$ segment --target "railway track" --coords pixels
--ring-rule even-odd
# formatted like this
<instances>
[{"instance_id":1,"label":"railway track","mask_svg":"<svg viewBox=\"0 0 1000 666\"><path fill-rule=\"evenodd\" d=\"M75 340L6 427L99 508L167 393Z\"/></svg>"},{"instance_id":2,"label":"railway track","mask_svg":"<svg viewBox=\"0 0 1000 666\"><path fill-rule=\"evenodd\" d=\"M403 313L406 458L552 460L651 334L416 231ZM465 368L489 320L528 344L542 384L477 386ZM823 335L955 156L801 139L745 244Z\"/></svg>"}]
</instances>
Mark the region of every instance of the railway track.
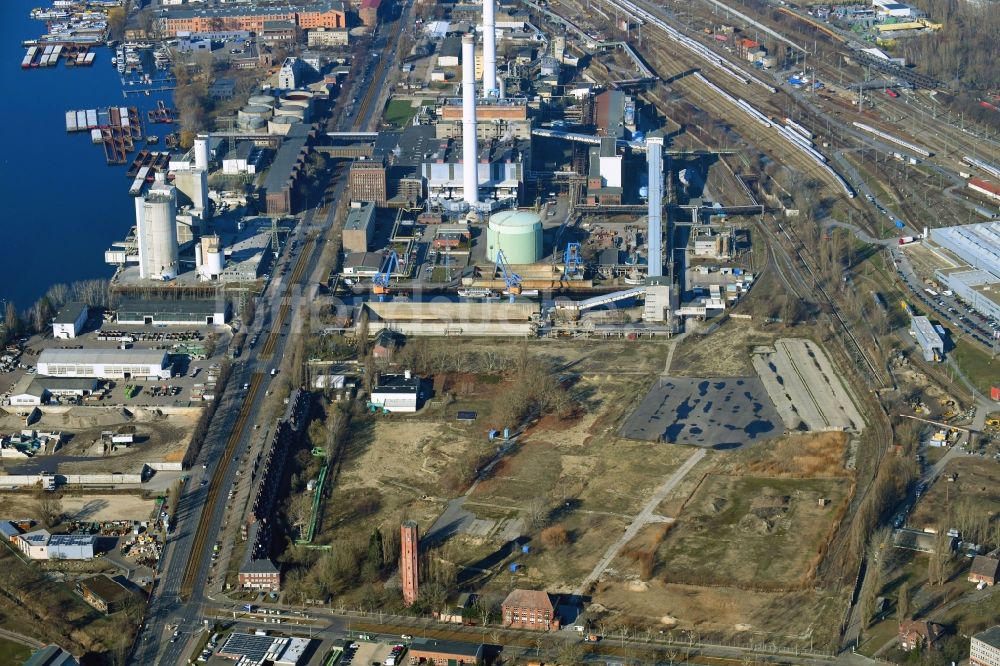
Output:
<instances>
[{"instance_id":1,"label":"railway track","mask_svg":"<svg viewBox=\"0 0 1000 666\"><path fill-rule=\"evenodd\" d=\"M249 389L243 399L243 403L235 424L228 437L223 453L216 466L209 485L201 514L198 518L194 540L180 586L180 597L185 601L192 596L200 568L203 563L202 556L205 550L206 543L212 536L209 532L209 526L211 522L206 514L216 507L224 478L224 471L230 464L234 456L237 445L245 427L253 412L252 407L263 379L262 373L254 373L251 378Z\"/></svg>"},{"instance_id":2,"label":"railway track","mask_svg":"<svg viewBox=\"0 0 1000 666\"><path fill-rule=\"evenodd\" d=\"M393 47L398 41L402 26L403 20L400 18L395 20L391 35L387 38L385 47L382 49L378 64L371 80L371 84L366 92L354 122L353 129L358 131L367 115L373 100L378 98L383 88L375 83L380 81L385 71L387 56Z\"/></svg>"},{"instance_id":3,"label":"railway track","mask_svg":"<svg viewBox=\"0 0 1000 666\"><path fill-rule=\"evenodd\" d=\"M262 360L267 360L272 357L286 319L290 310L291 299L293 286L301 283L301 279L308 264L307 258L312 254L315 243L315 239L309 239L304 246L298 257L290 277L289 283L283 295L280 308L271 331L259 355Z\"/></svg>"}]
</instances>

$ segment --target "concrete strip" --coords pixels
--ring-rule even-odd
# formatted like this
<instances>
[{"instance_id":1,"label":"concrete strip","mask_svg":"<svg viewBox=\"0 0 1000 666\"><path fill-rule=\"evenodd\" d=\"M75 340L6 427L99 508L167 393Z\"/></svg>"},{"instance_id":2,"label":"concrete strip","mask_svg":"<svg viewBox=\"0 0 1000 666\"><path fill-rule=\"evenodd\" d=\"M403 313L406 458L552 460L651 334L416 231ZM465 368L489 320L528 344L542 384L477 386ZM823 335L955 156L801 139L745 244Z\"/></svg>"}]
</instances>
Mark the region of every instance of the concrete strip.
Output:
<instances>
[{"instance_id":1,"label":"concrete strip","mask_svg":"<svg viewBox=\"0 0 1000 666\"><path fill-rule=\"evenodd\" d=\"M706 455L706 448L696 448L688 460L669 477L653 494L648 502L632 521L621 537L610 546L592 571L588 574L574 591L573 595L582 595L589 586L597 580L615 558L620 550L637 535L640 529L650 522L655 510L664 500L667 496L683 479Z\"/></svg>"}]
</instances>

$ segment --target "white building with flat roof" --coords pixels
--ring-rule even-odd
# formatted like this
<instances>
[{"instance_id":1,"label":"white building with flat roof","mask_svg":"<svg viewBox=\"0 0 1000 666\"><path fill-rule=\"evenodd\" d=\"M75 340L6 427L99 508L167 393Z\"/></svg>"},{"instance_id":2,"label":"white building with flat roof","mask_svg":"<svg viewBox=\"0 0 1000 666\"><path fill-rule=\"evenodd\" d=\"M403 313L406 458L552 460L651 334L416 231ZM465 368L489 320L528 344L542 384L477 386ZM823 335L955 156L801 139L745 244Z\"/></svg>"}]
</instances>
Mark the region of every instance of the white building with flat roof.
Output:
<instances>
[{"instance_id":1,"label":"white building with flat roof","mask_svg":"<svg viewBox=\"0 0 1000 666\"><path fill-rule=\"evenodd\" d=\"M982 314L1000 319L1000 221L930 229L925 244L933 250L941 249L954 266L935 270L935 277L944 287L953 291L956 295Z\"/></svg>"},{"instance_id":2,"label":"white building with flat roof","mask_svg":"<svg viewBox=\"0 0 1000 666\"><path fill-rule=\"evenodd\" d=\"M53 320L53 337L59 339L70 339L74 338L81 332L83 327L87 320L89 313L87 304L80 302L70 302L65 304L58 314Z\"/></svg>"},{"instance_id":3,"label":"white building with flat roof","mask_svg":"<svg viewBox=\"0 0 1000 666\"><path fill-rule=\"evenodd\" d=\"M926 316L915 316L911 318L910 333L916 340L921 349L925 361L932 362L943 360L944 354L944 343L941 337L930 322Z\"/></svg>"},{"instance_id":4,"label":"white building with flat roof","mask_svg":"<svg viewBox=\"0 0 1000 666\"><path fill-rule=\"evenodd\" d=\"M50 348L42 351L38 358L37 371L39 375L61 377L90 377L104 379L135 379L144 378L156 380L171 378L171 366L167 352L160 350L126 349L66 349Z\"/></svg>"}]
</instances>

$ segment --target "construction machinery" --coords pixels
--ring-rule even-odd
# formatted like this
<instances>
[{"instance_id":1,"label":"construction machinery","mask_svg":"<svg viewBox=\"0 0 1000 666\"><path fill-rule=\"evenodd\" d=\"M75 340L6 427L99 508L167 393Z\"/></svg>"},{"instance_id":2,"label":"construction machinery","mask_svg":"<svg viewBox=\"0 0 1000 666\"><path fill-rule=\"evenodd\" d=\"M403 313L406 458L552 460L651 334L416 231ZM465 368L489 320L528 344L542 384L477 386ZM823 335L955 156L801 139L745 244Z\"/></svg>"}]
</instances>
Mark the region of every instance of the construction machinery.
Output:
<instances>
[{"instance_id":1,"label":"construction machinery","mask_svg":"<svg viewBox=\"0 0 1000 666\"><path fill-rule=\"evenodd\" d=\"M577 242L571 242L567 244L564 254L564 265L563 278L568 280L582 272L582 267L581 244Z\"/></svg>"},{"instance_id":2,"label":"construction machinery","mask_svg":"<svg viewBox=\"0 0 1000 666\"><path fill-rule=\"evenodd\" d=\"M374 277L372 291L378 298L379 302L384 301L386 296L390 294L390 282L392 273L398 268L399 262L399 257L395 250L392 250L382 265L379 271Z\"/></svg>"},{"instance_id":3,"label":"construction machinery","mask_svg":"<svg viewBox=\"0 0 1000 666\"><path fill-rule=\"evenodd\" d=\"M500 272L505 283L505 291L509 296L511 304L513 303L516 296L521 294L522 290L522 278L511 269L502 250L498 250L496 256L496 270Z\"/></svg>"}]
</instances>

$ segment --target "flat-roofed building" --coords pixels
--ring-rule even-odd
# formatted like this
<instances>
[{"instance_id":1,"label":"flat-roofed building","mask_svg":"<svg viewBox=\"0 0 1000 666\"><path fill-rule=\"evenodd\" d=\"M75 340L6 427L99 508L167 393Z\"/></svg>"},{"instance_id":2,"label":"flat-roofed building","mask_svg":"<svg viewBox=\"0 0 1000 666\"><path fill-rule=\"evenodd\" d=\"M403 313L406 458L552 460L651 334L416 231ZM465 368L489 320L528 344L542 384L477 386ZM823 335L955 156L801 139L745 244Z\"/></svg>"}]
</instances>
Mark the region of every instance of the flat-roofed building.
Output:
<instances>
[{"instance_id":1,"label":"flat-roofed building","mask_svg":"<svg viewBox=\"0 0 1000 666\"><path fill-rule=\"evenodd\" d=\"M89 310L87 304L80 302L69 302L62 307L57 315L53 320L53 337L60 339L71 339L76 337L82 330L86 322L89 315Z\"/></svg>"},{"instance_id":2,"label":"flat-roofed building","mask_svg":"<svg viewBox=\"0 0 1000 666\"><path fill-rule=\"evenodd\" d=\"M307 32L307 44L309 48L320 47L333 47L348 46L349 42L349 30L346 28L316 28Z\"/></svg>"},{"instance_id":3,"label":"flat-roofed building","mask_svg":"<svg viewBox=\"0 0 1000 666\"><path fill-rule=\"evenodd\" d=\"M419 388L419 379L411 376L408 372L402 375L383 375L372 390L370 397L370 404L380 407L389 412L396 412L411 413L417 411Z\"/></svg>"},{"instance_id":4,"label":"flat-roofed building","mask_svg":"<svg viewBox=\"0 0 1000 666\"><path fill-rule=\"evenodd\" d=\"M160 34L165 37L174 37L180 32L240 31L263 32L265 22L284 21L293 23L298 29L327 28L346 28L346 16L344 3L338 0L327 1L297 6L288 4L267 6L249 5L238 6L220 5L194 9L169 10L155 21Z\"/></svg>"},{"instance_id":5,"label":"flat-roofed building","mask_svg":"<svg viewBox=\"0 0 1000 666\"><path fill-rule=\"evenodd\" d=\"M16 536L13 540L21 552L31 559L46 560L88 560L93 559L97 540L97 535L67 534L52 534L46 530L42 529Z\"/></svg>"},{"instance_id":6,"label":"flat-roofed building","mask_svg":"<svg viewBox=\"0 0 1000 666\"><path fill-rule=\"evenodd\" d=\"M220 325L225 324L229 310L229 303L223 298L216 299L194 299L172 300L151 299L137 300L122 300L116 311L116 320L119 324L130 325L177 325L181 326Z\"/></svg>"},{"instance_id":7,"label":"flat-roofed building","mask_svg":"<svg viewBox=\"0 0 1000 666\"><path fill-rule=\"evenodd\" d=\"M167 379L171 377L171 367L168 352L161 350L125 349L66 349L50 348L42 351L38 357L37 366L38 374L44 376L69 377L90 377L104 379L127 379L134 378Z\"/></svg>"},{"instance_id":8,"label":"flat-roofed building","mask_svg":"<svg viewBox=\"0 0 1000 666\"><path fill-rule=\"evenodd\" d=\"M342 239L343 247L346 252L354 252L363 253L368 251L374 232L375 225L374 220L375 205L371 203L354 202L351 206L344 224Z\"/></svg>"},{"instance_id":9,"label":"flat-roofed building","mask_svg":"<svg viewBox=\"0 0 1000 666\"><path fill-rule=\"evenodd\" d=\"M1000 221L930 229L924 243L928 248L945 256L952 266L935 270L935 276L939 282L983 315L1000 319Z\"/></svg>"},{"instance_id":10,"label":"flat-roofed building","mask_svg":"<svg viewBox=\"0 0 1000 666\"><path fill-rule=\"evenodd\" d=\"M431 666L465 666L482 664L484 644L439 640L427 640L418 642L414 641L409 646L409 658L420 664L425 664Z\"/></svg>"},{"instance_id":11,"label":"flat-roofed building","mask_svg":"<svg viewBox=\"0 0 1000 666\"><path fill-rule=\"evenodd\" d=\"M944 343L937 331L926 316L915 316L911 318L910 333L916 340L921 349L924 360L930 362L941 361L944 356Z\"/></svg>"},{"instance_id":12,"label":"flat-roofed building","mask_svg":"<svg viewBox=\"0 0 1000 666\"><path fill-rule=\"evenodd\" d=\"M110 576L104 575L99 575L76 582L76 590L87 603L103 613L110 614L122 609L134 596L132 590Z\"/></svg>"},{"instance_id":13,"label":"flat-roofed building","mask_svg":"<svg viewBox=\"0 0 1000 666\"><path fill-rule=\"evenodd\" d=\"M993 626L973 636L970 641L970 653L969 662L970 666L1000 666L1000 626Z\"/></svg>"},{"instance_id":14,"label":"flat-roofed building","mask_svg":"<svg viewBox=\"0 0 1000 666\"><path fill-rule=\"evenodd\" d=\"M387 174L385 162L381 159L361 159L352 162L349 174L349 188L351 200L371 202L378 206L385 206L387 199Z\"/></svg>"}]
</instances>

